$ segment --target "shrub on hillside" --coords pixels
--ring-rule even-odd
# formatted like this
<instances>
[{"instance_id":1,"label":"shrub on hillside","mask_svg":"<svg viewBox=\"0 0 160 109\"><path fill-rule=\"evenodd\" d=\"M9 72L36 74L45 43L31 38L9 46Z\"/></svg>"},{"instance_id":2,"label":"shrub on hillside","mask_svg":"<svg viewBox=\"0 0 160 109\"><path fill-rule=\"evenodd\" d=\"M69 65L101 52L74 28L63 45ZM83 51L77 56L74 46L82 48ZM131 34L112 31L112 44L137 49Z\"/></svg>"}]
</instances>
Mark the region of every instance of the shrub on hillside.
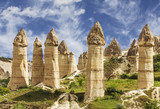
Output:
<instances>
[{"instance_id":1,"label":"shrub on hillside","mask_svg":"<svg viewBox=\"0 0 160 109\"><path fill-rule=\"evenodd\" d=\"M9 60L13 60L10 58L0 57L0 60L6 62L12 62Z\"/></svg>"},{"instance_id":2,"label":"shrub on hillside","mask_svg":"<svg viewBox=\"0 0 160 109\"><path fill-rule=\"evenodd\" d=\"M13 109L26 109L26 107L20 103L18 103L14 105Z\"/></svg>"},{"instance_id":3,"label":"shrub on hillside","mask_svg":"<svg viewBox=\"0 0 160 109\"><path fill-rule=\"evenodd\" d=\"M112 58L108 61L105 61L104 64L104 70L105 76L108 80L112 78L113 77L114 77L113 71L117 68L118 68L119 64L118 58Z\"/></svg>"},{"instance_id":4,"label":"shrub on hillside","mask_svg":"<svg viewBox=\"0 0 160 109\"><path fill-rule=\"evenodd\" d=\"M4 95L10 92L11 90L2 86L0 86L0 95Z\"/></svg>"},{"instance_id":5,"label":"shrub on hillside","mask_svg":"<svg viewBox=\"0 0 160 109\"><path fill-rule=\"evenodd\" d=\"M154 64L153 63L154 68L154 72L159 72L160 70L160 54L155 55L153 56L153 60Z\"/></svg>"},{"instance_id":6,"label":"shrub on hillside","mask_svg":"<svg viewBox=\"0 0 160 109\"><path fill-rule=\"evenodd\" d=\"M132 74L130 75L125 73L119 76L121 77L119 78L124 79L137 79L138 77L137 73Z\"/></svg>"},{"instance_id":7,"label":"shrub on hillside","mask_svg":"<svg viewBox=\"0 0 160 109\"><path fill-rule=\"evenodd\" d=\"M7 87L7 86L9 82L10 78L6 79L0 80L0 85L4 86L2 87Z\"/></svg>"},{"instance_id":8,"label":"shrub on hillside","mask_svg":"<svg viewBox=\"0 0 160 109\"><path fill-rule=\"evenodd\" d=\"M147 109L160 109L160 106L158 106L158 101L154 100L150 100L145 104L144 108Z\"/></svg>"},{"instance_id":9,"label":"shrub on hillside","mask_svg":"<svg viewBox=\"0 0 160 109\"><path fill-rule=\"evenodd\" d=\"M131 75L130 74L129 79L137 79L138 77L137 73L135 73Z\"/></svg>"}]
</instances>

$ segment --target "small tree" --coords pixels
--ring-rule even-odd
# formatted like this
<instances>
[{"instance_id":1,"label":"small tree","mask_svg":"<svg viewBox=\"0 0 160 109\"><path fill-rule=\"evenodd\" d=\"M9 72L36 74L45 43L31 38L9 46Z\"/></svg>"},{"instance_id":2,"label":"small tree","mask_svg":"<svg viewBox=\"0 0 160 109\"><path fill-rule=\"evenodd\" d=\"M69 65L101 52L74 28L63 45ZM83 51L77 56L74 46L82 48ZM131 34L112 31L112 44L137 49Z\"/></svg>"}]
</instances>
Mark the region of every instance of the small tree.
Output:
<instances>
[{"instance_id":1,"label":"small tree","mask_svg":"<svg viewBox=\"0 0 160 109\"><path fill-rule=\"evenodd\" d=\"M113 72L117 67L118 69L118 64L119 66L118 62L118 58L112 58L108 61L105 61L104 64L104 69L105 77L108 79L106 80L110 80L114 75Z\"/></svg>"}]
</instances>

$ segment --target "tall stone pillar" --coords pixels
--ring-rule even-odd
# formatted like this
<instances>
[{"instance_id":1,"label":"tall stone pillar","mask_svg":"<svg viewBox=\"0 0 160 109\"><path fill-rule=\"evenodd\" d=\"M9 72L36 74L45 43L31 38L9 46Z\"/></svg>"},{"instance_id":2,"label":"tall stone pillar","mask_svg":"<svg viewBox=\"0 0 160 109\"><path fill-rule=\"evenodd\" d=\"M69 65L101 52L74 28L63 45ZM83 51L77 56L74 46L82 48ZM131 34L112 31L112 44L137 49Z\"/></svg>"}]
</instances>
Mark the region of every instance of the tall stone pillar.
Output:
<instances>
[{"instance_id":1,"label":"tall stone pillar","mask_svg":"<svg viewBox=\"0 0 160 109\"><path fill-rule=\"evenodd\" d=\"M84 55L80 54L78 62L78 69L81 70L83 69L83 56Z\"/></svg>"},{"instance_id":2,"label":"tall stone pillar","mask_svg":"<svg viewBox=\"0 0 160 109\"><path fill-rule=\"evenodd\" d=\"M55 32L53 28L48 34L45 42L45 61L44 76L44 82L43 80L44 85L51 87L55 89L61 88L60 87L59 71L58 56L58 48L59 42Z\"/></svg>"},{"instance_id":3,"label":"tall stone pillar","mask_svg":"<svg viewBox=\"0 0 160 109\"><path fill-rule=\"evenodd\" d=\"M69 69L69 58L68 60L69 51L67 46L64 40L60 43L60 44L58 48L59 53L58 58L59 62L59 66L60 78L62 78L68 74L68 69L69 71L68 67Z\"/></svg>"},{"instance_id":4,"label":"tall stone pillar","mask_svg":"<svg viewBox=\"0 0 160 109\"><path fill-rule=\"evenodd\" d=\"M83 69L86 69L87 67L88 56L87 52L84 52L83 55Z\"/></svg>"},{"instance_id":5,"label":"tall stone pillar","mask_svg":"<svg viewBox=\"0 0 160 109\"><path fill-rule=\"evenodd\" d=\"M42 47L42 43L37 37L34 42L33 57L32 72L32 78L31 76L32 85L35 85L41 82L43 82L43 72L44 74L43 65L43 54Z\"/></svg>"},{"instance_id":6,"label":"tall stone pillar","mask_svg":"<svg viewBox=\"0 0 160 109\"><path fill-rule=\"evenodd\" d=\"M8 87L12 88L11 89L11 90L15 90L19 88L20 87L28 86L29 85L28 70L27 55L27 45L28 47L27 37L25 32L24 29L21 29L16 36L13 43L13 56L12 69L12 73L11 78L9 82Z\"/></svg>"},{"instance_id":7,"label":"tall stone pillar","mask_svg":"<svg viewBox=\"0 0 160 109\"><path fill-rule=\"evenodd\" d=\"M138 41L139 39L139 61L138 78L138 89L142 89L149 88L153 86L154 86L154 82L153 65L153 53L154 39L152 34L150 30L148 25L146 24L142 30L141 32Z\"/></svg>"},{"instance_id":8,"label":"tall stone pillar","mask_svg":"<svg viewBox=\"0 0 160 109\"><path fill-rule=\"evenodd\" d=\"M103 54L104 50L105 40L104 36L103 31L99 23L100 22L96 22L94 26L92 28L89 34L87 39L88 49L88 57L87 68L85 90L85 97L84 101L87 102L94 99L94 98L99 97L103 97L104 95L104 73L103 68L104 70L103 61Z\"/></svg>"},{"instance_id":9,"label":"tall stone pillar","mask_svg":"<svg viewBox=\"0 0 160 109\"><path fill-rule=\"evenodd\" d=\"M73 53L71 52L70 52L69 65L68 75L72 74L73 72L77 71L77 67L75 57Z\"/></svg>"},{"instance_id":10,"label":"tall stone pillar","mask_svg":"<svg viewBox=\"0 0 160 109\"><path fill-rule=\"evenodd\" d=\"M127 58L131 67L130 68L130 72L128 73L138 73L138 45L136 40L134 39L128 51Z\"/></svg>"}]
</instances>

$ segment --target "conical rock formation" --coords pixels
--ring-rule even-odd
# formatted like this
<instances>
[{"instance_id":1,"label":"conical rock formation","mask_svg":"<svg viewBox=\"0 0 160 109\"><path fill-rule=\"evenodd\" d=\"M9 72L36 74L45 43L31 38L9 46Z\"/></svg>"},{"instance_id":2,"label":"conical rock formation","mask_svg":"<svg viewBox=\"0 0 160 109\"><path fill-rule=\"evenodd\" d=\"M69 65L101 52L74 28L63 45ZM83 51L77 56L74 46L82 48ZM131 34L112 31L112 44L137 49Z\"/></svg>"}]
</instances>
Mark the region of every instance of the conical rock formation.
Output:
<instances>
[{"instance_id":1,"label":"conical rock formation","mask_svg":"<svg viewBox=\"0 0 160 109\"><path fill-rule=\"evenodd\" d=\"M137 73L138 71L138 45L136 40L134 39L131 45L130 46L129 50L128 51L127 58L129 62L130 68L130 72L128 73Z\"/></svg>"},{"instance_id":2,"label":"conical rock formation","mask_svg":"<svg viewBox=\"0 0 160 109\"><path fill-rule=\"evenodd\" d=\"M68 60L69 51L67 45L64 40L60 43L60 44L58 48L59 54L58 58L59 62L59 66L60 78L62 78L67 75L68 75L69 65L69 58Z\"/></svg>"},{"instance_id":3,"label":"conical rock formation","mask_svg":"<svg viewBox=\"0 0 160 109\"><path fill-rule=\"evenodd\" d=\"M8 87L12 88L11 89L11 90L15 90L19 88L20 87L28 86L29 85L28 70L27 55L27 45L28 47L27 37L25 32L24 29L21 29L16 36L13 43L14 47L13 45L13 58L12 69L12 73L11 78L8 84Z\"/></svg>"},{"instance_id":4,"label":"conical rock formation","mask_svg":"<svg viewBox=\"0 0 160 109\"><path fill-rule=\"evenodd\" d=\"M75 72L76 70L77 72L77 67L74 54L71 52L70 52L69 65L68 75L69 75Z\"/></svg>"},{"instance_id":5,"label":"conical rock formation","mask_svg":"<svg viewBox=\"0 0 160 109\"><path fill-rule=\"evenodd\" d=\"M85 97L84 101L87 102L94 99L94 98L99 97L103 97L104 95L104 80L103 63L103 53L104 49L105 41L104 35L101 27L99 23L100 22L96 22L94 26L92 28L89 34L87 39L88 49L88 54L87 71L86 76L85 93Z\"/></svg>"},{"instance_id":6,"label":"conical rock formation","mask_svg":"<svg viewBox=\"0 0 160 109\"><path fill-rule=\"evenodd\" d=\"M42 47L42 43L37 37L34 42L33 57L32 72L32 85L35 85L41 82L43 82L43 71L44 73L43 68L43 54Z\"/></svg>"},{"instance_id":7,"label":"conical rock formation","mask_svg":"<svg viewBox=\"0 0 160 109\"><path fill-rule=\"evenodd\" d=\"M51 87L55 89L56 89L60 88L59 71L58 56L58 47L59 43L58 39L54 30L53 29L48 33L45 43L45 61L44 76L44 82L43 80L44 85Z\"/></svg>"},{"instance_id":8,"label":"conical rock formation","mask_svg":"<svg viewBox=\"0 0 160 109\"><path fill-rule=\"evenodd\" d=\"M106 59L110 59L112 57L117 57L122 55L121 49L116 39L117 38L114 38L109 45L105 48L104 53L104 55Z\"/></svg>"},{"instance_id":9,"label":"conical rock formation","mask_svg":"<svg viewBox=\"0 0 160 109\"><path fill-rule=\"evenodd\" d=\"M139 61L138 76L138 88L141 89L145 88L149 88L153 86L154 86L154 82L153 67L153 53L154 39L152 34L150 30L148 25L146 24L142 30L141 34L140 32L139 41Z\"/></svg>"}]
</instances>

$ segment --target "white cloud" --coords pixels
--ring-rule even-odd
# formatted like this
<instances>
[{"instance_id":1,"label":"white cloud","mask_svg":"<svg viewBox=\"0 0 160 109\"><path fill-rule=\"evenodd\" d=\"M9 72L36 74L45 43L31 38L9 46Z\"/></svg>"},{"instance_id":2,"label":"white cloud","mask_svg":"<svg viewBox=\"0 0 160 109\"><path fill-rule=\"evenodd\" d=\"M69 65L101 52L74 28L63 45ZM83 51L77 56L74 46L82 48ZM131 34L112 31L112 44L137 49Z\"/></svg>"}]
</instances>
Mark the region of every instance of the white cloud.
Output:
<instances>
[{"instance_id":1,"label":"white cloud","mask_svg":"<svg viewBox=\"0 0 160 109\"><path fill-rule=\"evenodd\" d=\"M87 35L84 32L83 28L81 28L81 17L79 17L85 13L85 11L83 8L75 6L77 5L75 4L82 1L80 0L39 0L41 1L34 0L31 6L23 8L12 6L5 9L4 9L0 15L0 28L4 27L6 30L5 34L0 31L0 45L2 49L2 51L4 50L8 52L8 54L6 53L1 52L0 55L3 56L12 56L12 46L13 40L20 28L18 27L23 25L25 26L29 22L28 18L31 19L41 18L52 22L57 25L56 28L54 28L58 36L60 41L65 40L67 44L70 51L74 52L77 60L80 53L87 49L86 48L83 44L84 39L79 39L80 35L81 36ZM33 31L27 28L26 33L28 37L28 59L32 60L33 43L35 39L36 36ZM47 34L47 33L41 32L43 33L39 33L39 38L42 40L43 44L46 38ZM43 6L47 3L52 4L47 6L49 7ZM9 41L7 40L10 39Z\"/></svg>"}]
</instances>

